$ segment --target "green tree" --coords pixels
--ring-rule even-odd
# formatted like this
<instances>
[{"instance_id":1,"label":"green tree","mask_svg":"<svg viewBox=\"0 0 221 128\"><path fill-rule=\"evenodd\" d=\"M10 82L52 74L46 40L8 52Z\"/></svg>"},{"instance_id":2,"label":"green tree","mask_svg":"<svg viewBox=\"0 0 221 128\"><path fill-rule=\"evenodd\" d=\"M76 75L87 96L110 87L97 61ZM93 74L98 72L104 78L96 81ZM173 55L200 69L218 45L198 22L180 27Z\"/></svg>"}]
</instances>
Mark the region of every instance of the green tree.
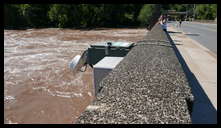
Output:
<instances>
[{"instance_id":1,"label":"green tree","mask_svg":"<svg viewBox=\"0 0 221 128\"><path fill-rule=\"evenodd\" d=\"M44 27L49 25L50 24L47 13L49 9L49 5L43 4L45 5L39 4L21 4L20 7L19 12L20 10L21 15L25 18L29 26L34 27Z\"/></svg>"},{"instance_id":2,"label":"green tree","mask_svg":"<svg viewBox=\"0 0 221 128\"><path fill-rule=\"evenodd\" d=\"M24 18L20 13L19 10L19 5L9 4L4 4L4 27L7 28L14 28L23 27L27 24L25 19Z\"/></svg>"},{"instance_id":3,"label":"green tree","mask_svg":"<svg viewBox=\"0 0 221 128\"><path fill-rule=\"evenodd\" d=\"M144 5L140 11L138 18L138 19L140 22L142 26L147 26L151 23L151 19L152 21L154 17L156 12L161 12L161 10L158 10L158 9L157 5L153 4L147 4L145 5Z\"/></svg>"},{"instance_id":4,"label":"green tree","mask_svg":"<svg viewBox=\"0 0 221 128\"><path fill-rule=\"evenodd\" d=\"M175 10L179 12L180 10L182 12L187 10L187 6L189 5L186 4L171 4L169 5L171 10Z\"/></svg>"},{"instance_id":5,"label":"green tree","mask_svg":"<svg viewBox=\"0 0 221 128\"><path fill-rule=\"evenodd\" d=\"M49 18L52 22L53 23L58 27L66 27L66 25L68 21L68 11L69 5L63 5L55 4L51 6L49 12L48 11Z\"/></svg>"},{"instance_id":6,"label":"green tree","mask_svg":"<svg viewBox=\"0 0 221 128\"><path fill-rule=\"evenodd\" d=\"M125 4L123 9L124 9L124 11L123 24L126 25L130 26L131 25L139 25L138 17L139 15L140 9L141 9L143 5L141 4Z\"/></svg>"},{"instance_id":7,"label":"green tree","mask_svg":"<svg viewBox=\"0 0 221 128\"><path fill-rule=\"evenodd\" d=\"M80 24L85 24L85 21L83 21L84 17L82 13L82 9L81 5L77 5L63 4L53 4L50 9L48 13L49 15L50 20L58 27L79 27L82 25Z\"/></svg>"},{"instance_id":8,"label":"green tree","mask_svg":"<svg viewBox=\"0 0 221 128\"><path fill-rule=\"evenodd\" d=\"M89 27L100 26L99 22L100 23L101 22L103 14L103 10L101 9L103 9L101 4L82 4L81 6L80 4L81 19L82 17L83 24L80 25L84 27Z\"/></svg>"},{"instance_id":9,"label":"green tree","mask_svg":"<svg viewBox=\"0 0 221 128\"><path fill-rule=\"evenodd\" d=\"M216 18L217 14L216 15L217 11L217 5L215 4L197 4L196 7L195 11L196 15L196 18L199 19L214 20Z\"/></svg>"},{"instance_id":10,"label":"green tree","mask_svg":"<svg viewBox=\"0 0 221 128\"><path fill-rule=\"evenodd\" d=\"M115 27L122 24L124 21L124 16L125 18L124 14L125 10L124 12L124 5L120 4L103 4L101 7L100 11L101 11L100 15L101 19L101 24L105 26L112 27L110 26L115 26Z\"/></svg>"},{"instance_id":11,"label":"green tree","mask_svg":"<svg viewBox=\"0 0 221 128\"><path fill-rule=\"evenodd\" d=\"M142 4L48 4L44 5L40 4L15 4L11 5L4 5L4 18L5 26L12 26L16 27L21 26L32 27L51 27L49 26L56 27L77 27L75 28L82 27L117 27L124 26L137 25L141 24L146 25L153 19L154 19L153 15L157 15L153 11L156 10L156 5L147 5L143 6ZM168 4L166 8L169 8Z\"/></svg>"}]
</instances>

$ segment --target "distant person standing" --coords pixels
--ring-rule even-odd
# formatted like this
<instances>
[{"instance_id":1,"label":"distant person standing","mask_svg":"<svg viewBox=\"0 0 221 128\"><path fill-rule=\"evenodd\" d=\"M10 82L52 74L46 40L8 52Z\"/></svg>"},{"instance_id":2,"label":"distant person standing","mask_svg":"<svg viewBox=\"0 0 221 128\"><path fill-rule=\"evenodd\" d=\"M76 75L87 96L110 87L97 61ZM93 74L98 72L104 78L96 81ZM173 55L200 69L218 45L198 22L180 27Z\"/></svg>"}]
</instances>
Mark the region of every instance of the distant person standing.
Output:
<instances>
[{"instance_id":1,"label":"distant person standing","mask_svg":"<svg viewBox=\"0 0 221 128\"><path fill-rule=\"evenodd\" d=\"M182 20L180 17L179 24L180 29L181 28Z\"/></svg>"},{"instance_id":2,"label":"distant person standing","mask_svg":"<svg viewBox=\"0 0 221 128\"><path fill-rule=\"evenodd\" d=\"M175 19L176 21L176 26L178 29L179 25L179 22L177 18Z\"/></svg>"},{"instance_id":3,"label":"distant person standing","mask_svg":"<svg viewBox=\"0 0 221 128\"><path fill-rule=\"evenodd\" d=\"M159 20L160 23L163 30L166 31L167 31L167 16L165 15L161 15L160 19Z\"/></svg>"}]
</instances>

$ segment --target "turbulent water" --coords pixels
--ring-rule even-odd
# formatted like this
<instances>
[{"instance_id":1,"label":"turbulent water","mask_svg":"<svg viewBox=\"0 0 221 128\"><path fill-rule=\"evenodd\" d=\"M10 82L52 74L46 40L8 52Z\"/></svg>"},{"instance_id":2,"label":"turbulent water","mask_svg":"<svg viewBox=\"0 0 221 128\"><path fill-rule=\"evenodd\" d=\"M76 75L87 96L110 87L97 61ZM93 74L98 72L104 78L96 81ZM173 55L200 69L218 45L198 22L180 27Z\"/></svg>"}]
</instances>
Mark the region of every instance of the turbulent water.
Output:
<instances>
[{"instance_id":1,"label":"turbulent water","mask_svg":"<svg viewBox=\"0 0 221 128\"><path fill-rule=\"evenodd\" d=\"M39 29L17 30L4 30L4 123L74 123L78 117L91 102L94 98L93 77L92 68L87 68L86 72L81 72L74 76L68 67L68 64L75 55L80 54L89 47L92 43L111 41L135 42L139 40L142 40L146 33L146 29L111 29L89 30L83 30L61 29L52 28L48 29Z\"/></svg>"}]
</instances>

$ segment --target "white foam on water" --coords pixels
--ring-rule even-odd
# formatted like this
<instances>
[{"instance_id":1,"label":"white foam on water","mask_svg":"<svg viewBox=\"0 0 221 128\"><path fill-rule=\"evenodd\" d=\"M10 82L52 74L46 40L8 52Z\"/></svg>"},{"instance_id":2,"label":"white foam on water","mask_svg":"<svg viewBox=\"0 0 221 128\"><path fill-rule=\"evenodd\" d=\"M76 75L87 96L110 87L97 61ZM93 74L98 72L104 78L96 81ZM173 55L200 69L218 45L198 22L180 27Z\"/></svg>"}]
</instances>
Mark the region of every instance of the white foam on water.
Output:
<instances>
[{"instance_id":1,"label":"white foam on water","mask_svg":"<svg viewBox=\"0 0 221 128\"><path fill-rule=\"evenodd\" d=\"M56 96L52 93L54 92L49 91L51 90L46 87L32 87L33 90L42 90L46 92L49 92L47 93L53 96Z\"/></svg>"},{"instance_id":2,"label":"white foam on water","mask_svg":"<svg viewBox=\"0 0 221 128\"><path fill-rule=\"evenodd\" d=\"M7 100L13 100L16 99L12 96L5 96L4 98Z\"/></svg>"},{"instance_id":3,"label":"white foam on water","mask_svg":"<svg viewBox=\"0 0 221 128\"><path fill-rule=\"evenodd\" d=\"M83 97L81 96L83 96L82 93L69 92L57 91L52 91L46 87L34 87L31 89L36 90L41 90L46 91L49 95L54 96L66 98Z\"/></svg>"},{"instance_id":4,"label":"white foam on water","mask_svg":"<svg viewBox=\"0 0 221 128\"><path fill-rule=\"evenodd\" d=\"M8 120L8 124L19 124L17 122L13 122L10 120Z\"/></svg>"},{"instance_id":5,"label":"white foam on water","mask_svg":"<svg viewBox=\"0 0 221 128\"><path fill-rule=\"evenodd\" d=\"M57 96L69 98L74 97L82 97L82 93L66 92L56 91L55 91Z\"/></svg>"},{"instance_id":6,"label":"white foam on water","mask_svg":"<svg viewBox=\"0 0 221 128\"><path fill-rule=\"evenodd\" d=\"M83 85L83 80L82 79L83 73L79 72L76 76L76 78L67 84L70 85L74 85L78 86L79 84L79 86Z\"/></svg>"},{"instance_id":7,"label":"white foam on water","mask_svg":"<svg viewBox=\"0 0 221 128\"><path fill-rule=\"evenodd\" d=\"M15 100L15 97L11 96L5 96L4 99L4 101L11 101Z\"/></svg>"}]
</instances>

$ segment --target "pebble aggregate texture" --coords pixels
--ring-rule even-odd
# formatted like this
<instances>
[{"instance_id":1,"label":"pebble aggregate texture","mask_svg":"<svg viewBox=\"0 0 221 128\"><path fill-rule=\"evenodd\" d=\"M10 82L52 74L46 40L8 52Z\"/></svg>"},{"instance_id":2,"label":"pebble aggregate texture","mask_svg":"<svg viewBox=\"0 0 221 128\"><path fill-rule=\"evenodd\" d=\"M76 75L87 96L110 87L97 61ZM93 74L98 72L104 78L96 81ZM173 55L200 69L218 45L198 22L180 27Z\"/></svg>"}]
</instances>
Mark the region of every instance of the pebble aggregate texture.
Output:
<instances>
[{"instance_id":1,"label":"pebble aggregate texture","mask_svg":"<svg viewBox=\"0 0 221 128\"><path fill-rule=\"evenodd\" d=\"M100 84L102 88L96 98L86 109L81 115L76 123L97 124L104 124L108 123L115 124L125 124L129 123L144 124L154 124L187 123L191 123L191 118L188 106L189 106L187 100L192 102L194 98L190 87L181 65L178 60L166 34L161 28L161 26L157 24L146 36L143 42L138 42L137 44L117 66L104 78Z\"/></svg>"}]
</instances>

